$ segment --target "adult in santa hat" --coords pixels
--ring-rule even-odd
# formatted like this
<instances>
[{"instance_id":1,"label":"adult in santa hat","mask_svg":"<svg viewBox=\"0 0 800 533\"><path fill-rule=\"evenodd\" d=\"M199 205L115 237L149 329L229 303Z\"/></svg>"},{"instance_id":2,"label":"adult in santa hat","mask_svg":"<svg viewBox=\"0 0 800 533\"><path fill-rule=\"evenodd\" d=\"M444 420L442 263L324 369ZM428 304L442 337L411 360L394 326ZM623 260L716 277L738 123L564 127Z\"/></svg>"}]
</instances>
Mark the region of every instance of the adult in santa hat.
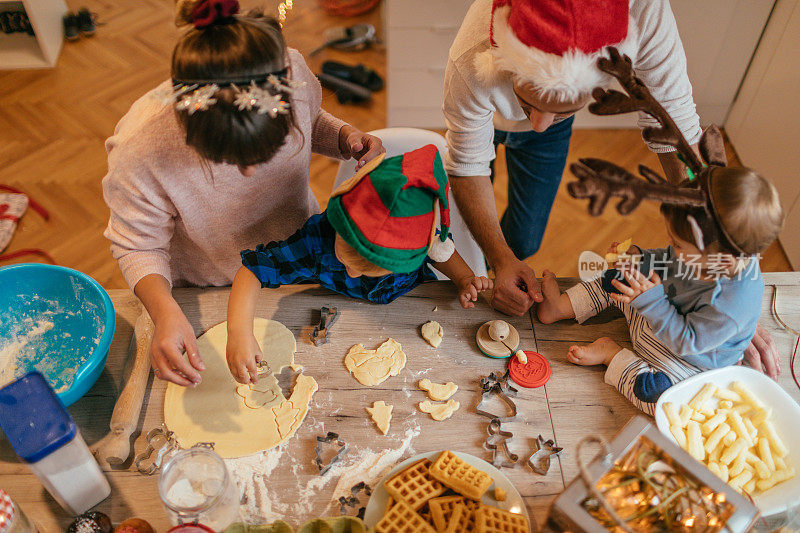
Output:
<instances>
[{"instance_id":1,"label":"adult in santa hat","mask_svg":"<svg viewBox=\"0 0 800 533\"><path fill-rule=\"evenodd\" d=\"M608 85L612 80L595 65L612 45L631 58L636 73L671 116L687 140L694 145L702 134L686 69L686 57L668 0L476 0L469 10L451 48L445 76L444 103L448 149L444 163L458 207L496 274L492 306L508 314L521 315L542 298L533 270L521 261L538 250L566 162L574 114L586 105L594 88ZM496 145L504 143L509 179L509 205L501 220L497 218L491 181ZM760 369L759 354L767 370L774 374L776 349L769 335L759 330L745 357ZM669 179L679 182L686 174L672 147L648 142L650 149L657 154ZM642 114L639 127L657 126L651 117Z\"/></svg>"},{"instance_id":2,"label":"adult in santa hat","mask_svg":"<svg viewBox=\"0 0 800 533\"><path fill-rule=\"evenodd\" d=\"M631 57L638 75L648 85L691 143L698 142L701 131L686 70L686 59L671 9L667 0L476 0L469 10L451 48L445 78L444 103L448 148L445 163L457 205L496 274L493 305L503 312L520 316L542 297L533 271L521 261L538 251L565 165L574 114L586 105L595 87L609 85L610 77L597 68L596 63L610 45ZM501 220L497 218L491 181L496 145L504 143L509 179L509 205ZM671 147L651 143L649 148L658 153L668 175L678 180L682 170ZM639 126L656 125L646 118L642 118Z\"/></svg>"}]
</instances>

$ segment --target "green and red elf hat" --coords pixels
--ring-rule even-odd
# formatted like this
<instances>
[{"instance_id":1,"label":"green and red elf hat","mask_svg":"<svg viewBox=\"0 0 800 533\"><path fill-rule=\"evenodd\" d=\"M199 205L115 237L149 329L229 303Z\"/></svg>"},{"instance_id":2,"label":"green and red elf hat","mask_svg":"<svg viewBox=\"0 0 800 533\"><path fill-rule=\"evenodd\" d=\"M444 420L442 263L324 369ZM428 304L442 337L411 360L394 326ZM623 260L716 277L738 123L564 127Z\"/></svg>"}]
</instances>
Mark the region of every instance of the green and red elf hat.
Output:
<instances>
[{"instance_id":1,"label":"green and red elf hat","mask_svg":"<svg viewBox=\"0 0 800 533\"><path fill-rule=\"evenodd\" d=\"M441 159L435 146L431 144L402 155L384 159L383 155L371 161L334 191L327 208L328 219L339 236L363 257L375 265L396 273L410 273L420 268L428 255L435 262L447 261L454 251L453 239L447 239L450 225L448 198L449 184ZM436 232L437 206L439 210L441 225L439 233Z\"/></svg>"}]
</instances>

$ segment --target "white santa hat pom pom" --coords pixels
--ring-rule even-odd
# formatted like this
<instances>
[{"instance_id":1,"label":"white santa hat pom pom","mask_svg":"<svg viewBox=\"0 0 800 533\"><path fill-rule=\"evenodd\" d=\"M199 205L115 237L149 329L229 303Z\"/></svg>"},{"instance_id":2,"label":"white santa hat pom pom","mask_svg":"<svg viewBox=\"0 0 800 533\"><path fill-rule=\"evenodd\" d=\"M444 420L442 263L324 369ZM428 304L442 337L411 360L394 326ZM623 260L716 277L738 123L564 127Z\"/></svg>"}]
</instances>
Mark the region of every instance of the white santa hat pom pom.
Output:
<instances>
[{"instance_id":1,"label":"white santa hat pom pom","mask_svg":"<svg viewBox=\"0 0 800 533\"><path fill-rule=\"evenodd\" d=\"M434 237L428 251L428 255L433 262L440 263L446 262L452 256L455 251L455 246L453 240L449 238L442 242L438 237Z\"/></svg>"}]
</instances>

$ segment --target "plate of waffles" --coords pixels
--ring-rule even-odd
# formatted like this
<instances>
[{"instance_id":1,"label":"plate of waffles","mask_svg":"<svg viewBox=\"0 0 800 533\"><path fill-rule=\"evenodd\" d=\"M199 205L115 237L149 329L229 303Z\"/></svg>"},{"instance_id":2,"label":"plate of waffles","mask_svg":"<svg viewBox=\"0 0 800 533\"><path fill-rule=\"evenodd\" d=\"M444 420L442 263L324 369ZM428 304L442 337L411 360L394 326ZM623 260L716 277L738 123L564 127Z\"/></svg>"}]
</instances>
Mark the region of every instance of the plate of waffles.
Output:
<instances>
[{"instance_id":1,"label":"plate of waffles","mask_svg":"<svg viewBox=\"0 0 800 533\"><path fill-rule=\"evenodd\" d=\"M364 522L377 533L459 533L464 532L487 533L529 533L531 529L528 511L520 494L503 473L484 460L466 453L446 450L420 454L398 463L373 491L365 512Z\"/></svg>"}]
</instances>

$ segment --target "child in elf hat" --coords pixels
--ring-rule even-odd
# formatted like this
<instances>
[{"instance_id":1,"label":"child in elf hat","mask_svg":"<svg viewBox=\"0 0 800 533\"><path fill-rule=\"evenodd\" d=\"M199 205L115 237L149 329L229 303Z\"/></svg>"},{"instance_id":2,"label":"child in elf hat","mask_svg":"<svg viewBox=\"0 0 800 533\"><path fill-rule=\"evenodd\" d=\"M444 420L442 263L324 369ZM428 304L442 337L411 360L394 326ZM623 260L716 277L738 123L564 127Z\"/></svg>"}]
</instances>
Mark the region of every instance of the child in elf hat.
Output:
<instances>
[{"instance_id":1,"label":"child in elf hat","mask_svg":"<svg viewBox=\"0 0 800 533\"><path fill-rule=\"evenodd\" d=\"M341 294L378 303L388 303L435 276L429 267L433 266L451 279L457 286L463 308L473 308L479 292L492 289L492 282L484 276L476 276L456 251L449 235L448 182L436 146L428 145L411 152L383 160L376 158L334 192L325 212L310 217L302 228L283 242L274 242L241 252L243 265L235 276L228 305L228 330L227 361L233 377L241 383L256 382L256 365L262 354L251 331L258 288L273 288L287 284L316 283ZM441 227L436 229L436 207L440 213Z\"/></svg>"}]
</instances>

